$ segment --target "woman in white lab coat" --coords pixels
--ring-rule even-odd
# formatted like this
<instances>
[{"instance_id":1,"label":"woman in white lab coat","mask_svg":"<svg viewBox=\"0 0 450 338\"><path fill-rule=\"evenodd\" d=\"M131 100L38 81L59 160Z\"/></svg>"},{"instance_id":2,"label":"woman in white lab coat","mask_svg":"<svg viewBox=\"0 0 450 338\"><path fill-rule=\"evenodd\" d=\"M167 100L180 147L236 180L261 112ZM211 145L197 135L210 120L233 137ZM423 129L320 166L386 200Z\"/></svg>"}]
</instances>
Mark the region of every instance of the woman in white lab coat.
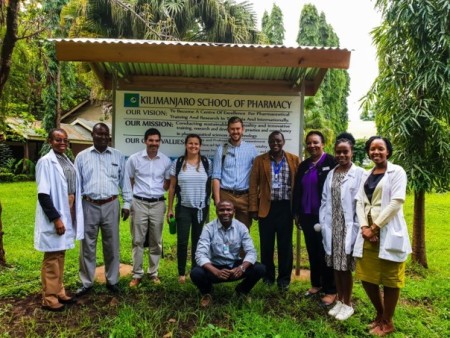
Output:
<instances>
[{"instance_id":1,"label":"woman in white lab coat","mask_svg":"<svg viewBox=\"0 0 450 338\"><path fill-rule=\"evenodd\" d=\"M376 318L369 324L371 335L384 336L394 331L393 316L399 298L400 290L405 285L405 262L411 250L407 227L403 213L403 205L406 195L407 177L403 168L388 161L393 152L392 145L388 139L373 135L366 143L365 149L369 157L375 164L374 168L363 175L360 188L357 197L357 213L361 229L356 240L354 250L354 257L357 257L356 264L355 277L361 280L365 290L376 311ZM383 296L379 286L383 285Z\"/></svg>"},{"instance_id":2,"label":"woman in white lab coat","mask_svg":"<svg viewBox=\"0 0 450 338\"><path fill-rule=\"evenodd\" d=\"M63 282L65 251L75 247L75 239L83 239L84 227L80 191L80 182L75 168L65 154L68 146L68 140L67 133L61 128L50 130L47 140L52 149L38 161L36 169L36 179L38 191L38 201L36 210L34 242L35 249L45 253L41 269L41 278L43 289L42 309L53 311L63 311L66 304L74 303L74 299L67 295L64 288Z\"/></svg>"},{"instance_id":3,"label":"woman in white lab coat","mask_svg":"<svg viewBox=\"0 0 450 338\"><path fill-rule=\"evenodd\" d=\"M350 133L342 133L337 138L335 145L335 157L338 164L327 177L324 186L319 216L327 266L333 267L337 291L337 300L335 306L327 313L339 320L347 320L354 312L351 302L351 298L353 283L352 272L354 268L353 248L359 228L356 212L356 197L364 170L352 163L353 151L355 140Z\"/></svg>"}]
</instances>

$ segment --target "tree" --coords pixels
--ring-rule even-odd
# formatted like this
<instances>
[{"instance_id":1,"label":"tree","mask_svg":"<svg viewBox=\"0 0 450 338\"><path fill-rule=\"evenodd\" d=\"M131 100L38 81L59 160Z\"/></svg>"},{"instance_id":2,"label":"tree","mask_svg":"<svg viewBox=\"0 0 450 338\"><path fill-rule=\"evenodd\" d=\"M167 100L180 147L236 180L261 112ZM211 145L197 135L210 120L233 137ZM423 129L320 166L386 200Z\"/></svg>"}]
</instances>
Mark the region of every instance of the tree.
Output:
<instances>
[{"instance_id":1,"label":"tree","mask_svg":"<svg viewBox=\"0 0 450 338\"><path fill-rule=\"evenodd\" d=\"M275 44L279 45L283 44L285 30L283 24L283 15L281 9L277 5L273 4L272 10L270 16L265 10L262 20L262 31L267 38L270 44Z\"/></svg>"},{"instance_id":2,"label":"tree","mask_svg":"<svg viewBox=\"0 0 450 338\"><path fill-rule=\"evenodd\" d=\"M79 36L80 32L86 33L90 36L103 37L145 39L166 40L209 41L229 43L253 43L259 41L260 35L256 28L256 19L251 5L247 2L237 3L233 1L213 0L188 0L182 1L166 0L71 0L63 10L63 16L73 24L70 30L71 36ZM79 13L83 14L81 19Z\"/></svg>"},{"instance_id":3,"label":"tree","mask_svg":"<svg viewBox=\"0 0 450 338\"><path fill-rule=\"evenodd\" d=\"M2 41L0 55L0 98L1 98L3 90L9 75L11 67L11 59L15 45L18 39L18 17L20 1L18 0L9 0L8 4L6 8L6 23L5 33ZM0 9L3 15L3 9L4 3L2 0ZM3 26L4 23L2 14L1 16L0 26Z\"/></svg>"},{"instance_id":4,"label":"tree","mask_svg":"<svg viewBox=\"0 0 450 338\"><path fill-rule=\"evenodd\" d=\"M335 134L332 127L330 120L326 119L322 113L323 109L322 93L318 92L315 97L307 97L304 104L305 120L305 125L304 127L305 135L312 130L320 130L324 136L325 140L325 151L333 151L333 147Z\"/></svg>"},{"instance_id":5,"label":"tree","mask_svg":"<svg viewBox=\"0 0 450 338\"><path fill-rule=\"evenodd\" d=\"M331 126L336 134L347 130L348 124L348 112L347 98L349 94L350 86L350 79L347 70L330 69L327 73L319 90L322 95L322 101L323 109L321 111L325 118L331 122ZM306 46L339 47L339 39L333 30L332 26L327 23L324 13L318 14L317 9L312 4L308 4L303 7L300 19L300 25L297 40L298 45Z\"/></svg>"},{"instance_id":6,"label":"tree","mask_svg":"<svg viewBox=\"0 0 450 338\"><path fill-rule=\"evenodd\" d=\"M450 178L450 60L450 8L448 0L421 1L401 0L394 1L376 0L376 7L382 12L383 23L373 31L374 42L378 50L380 72L366 98L375 115L375 120L380 133L390 138L395 147L393 158L402 164L408 175L409 185L414 192L413 247L412 260L428 268L425 243L425 192L449 190Z\"/></svg>"}]
</instances>

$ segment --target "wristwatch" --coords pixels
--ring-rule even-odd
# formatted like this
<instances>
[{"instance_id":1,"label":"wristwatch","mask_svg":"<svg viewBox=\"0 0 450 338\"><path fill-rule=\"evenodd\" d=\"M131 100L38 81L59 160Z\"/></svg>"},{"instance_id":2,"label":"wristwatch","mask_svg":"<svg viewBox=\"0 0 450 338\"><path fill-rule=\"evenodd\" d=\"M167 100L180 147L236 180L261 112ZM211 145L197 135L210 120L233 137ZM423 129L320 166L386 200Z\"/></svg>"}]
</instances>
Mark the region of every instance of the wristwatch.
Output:
<instances>
[{"instance_id":1,"label":"wristwatch","mask_svg":"<svg viewBox=\"0 0 450 338\"><path fill-rule=\"evenodd\" d=\"M247 270L242 266L244 265L240 265L240 268L242 272L245 272Z\"/></svg>"}]
</instances>

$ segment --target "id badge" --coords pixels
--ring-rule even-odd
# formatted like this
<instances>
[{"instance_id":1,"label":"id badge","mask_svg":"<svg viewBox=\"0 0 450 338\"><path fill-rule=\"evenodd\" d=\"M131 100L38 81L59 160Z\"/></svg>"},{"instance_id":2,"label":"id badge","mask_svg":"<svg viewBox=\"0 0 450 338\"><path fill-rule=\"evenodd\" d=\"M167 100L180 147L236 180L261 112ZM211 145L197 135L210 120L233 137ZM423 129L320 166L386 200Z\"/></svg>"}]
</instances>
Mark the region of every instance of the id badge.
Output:
<instances>
[{"instance_id":1,"label":"id badge","mask_svg":"<svg viewBox=\"0 0 450 338\"><path fill-rule=\"evenodd\" d=\"M223 252L224 254L228 254L229 252L229 246L228 244L224 244L223 247Z\"/></svg>"},{"instance_id":2,"label":"id badge","mask_svg":"<svg viewBox=\"0 0 450 338\"><path fill-rule=\"evenodd\" d=\"M281 187L281 185L279 181L274 181L272 185L273 189L280 189Z\"/></svg>"}]
</instances>

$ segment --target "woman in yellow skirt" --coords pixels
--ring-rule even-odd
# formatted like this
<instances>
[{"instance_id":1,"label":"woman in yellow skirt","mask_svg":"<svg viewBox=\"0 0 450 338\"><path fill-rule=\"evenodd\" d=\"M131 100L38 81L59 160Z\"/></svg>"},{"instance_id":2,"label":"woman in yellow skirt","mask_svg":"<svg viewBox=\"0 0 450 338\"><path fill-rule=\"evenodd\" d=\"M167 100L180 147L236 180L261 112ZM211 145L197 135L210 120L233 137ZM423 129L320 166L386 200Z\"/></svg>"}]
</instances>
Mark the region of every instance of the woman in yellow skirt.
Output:
<instances>
[{"instance_id":1,"label":"woman in yellow skirt","mask_svg":"<svg viewBox=\"0 0 450 338\"><path fill-rule=\"evenodd\" d=\"M362 229L356 240L353 256L357 258L355 277L360 279L365 290L376 311L376 317L369 325L370 333L379 336L384 336L396 330L392 320L399 297L400 291L405 282L405 262L409 253L412 252L402 206L405 200L407 180L406 174L403 168L388 161L393 151L392 145L388 139L373 135L366 143L365 148L369 158L374 162L375 167L363 175L360 188L357 197L357 216ZM379 286L383 285L383 297Z\"/></svg>"}]
</instances>

